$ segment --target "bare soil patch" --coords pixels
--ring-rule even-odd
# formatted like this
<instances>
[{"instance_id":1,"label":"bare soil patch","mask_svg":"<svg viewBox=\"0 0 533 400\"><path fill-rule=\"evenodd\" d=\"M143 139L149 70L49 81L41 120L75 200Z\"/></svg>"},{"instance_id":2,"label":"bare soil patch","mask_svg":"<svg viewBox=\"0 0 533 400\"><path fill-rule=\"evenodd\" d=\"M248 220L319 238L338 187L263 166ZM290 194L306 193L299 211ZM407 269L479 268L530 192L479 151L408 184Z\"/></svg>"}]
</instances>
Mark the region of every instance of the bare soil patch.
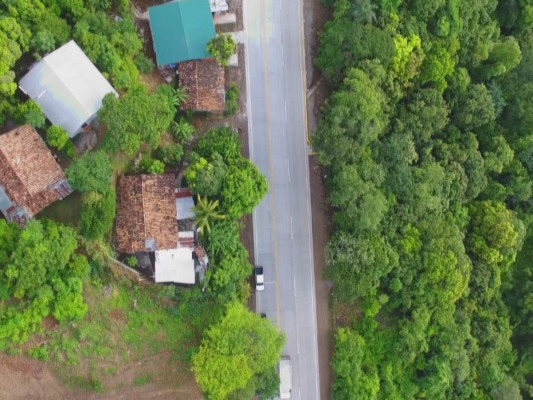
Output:
<instances>
[{"instance_id":1,"label":"bare soil patch","mask_svg":"<svg viewBox=\"0 0 533 400\"><path fill-rule=\"evenodd\" d=\"M164 353L133 363L126 365L116 374L107 378L104 383L112 389L103 393L93 393L83 390L70 388L53 375L47 363L22 356L14 356L0 355L0 398L5 400L26 399L111 399L115 400L128 399L168 399L199 400L203 398L197 387L191 374L179 370L171 360L169 353ZM135 383L138 377L147 377L148 382L144 384Z\"/></svg>"},{"instance_id":2,"label":"bare soil patch","mask_svg":"<svg viewBox=\"0 0 533 400\"><path fill-rule=\"evenodd\" d=\"M53 375L47 365L41 362L22 356L14 356L0 355L0 398L5 399L57 399L69 397L73 394Z\"/></svg>"},{"instance_id":3,"label":"bare soil patch","mask_svg":"<svg viewBox=\"0 0 533 400\"><path fill-rule=\"evenodd\" d=\"M329 238L331 230L331 225L323 182L323 178L324 174L322 168L317 164L316 157L311 156L309 161L312 217L313 233L313 245L315 276L315 281L317 324L317 333L320 377L320 385L321 399L329 399L331 395L331 391L332 373L330 365L330 361L332 352L332 338L330 330L331 324L330 314L328 305L332 286L332 283L322 278L326 263L326 248Z\"/></svg>"}]
</instances>

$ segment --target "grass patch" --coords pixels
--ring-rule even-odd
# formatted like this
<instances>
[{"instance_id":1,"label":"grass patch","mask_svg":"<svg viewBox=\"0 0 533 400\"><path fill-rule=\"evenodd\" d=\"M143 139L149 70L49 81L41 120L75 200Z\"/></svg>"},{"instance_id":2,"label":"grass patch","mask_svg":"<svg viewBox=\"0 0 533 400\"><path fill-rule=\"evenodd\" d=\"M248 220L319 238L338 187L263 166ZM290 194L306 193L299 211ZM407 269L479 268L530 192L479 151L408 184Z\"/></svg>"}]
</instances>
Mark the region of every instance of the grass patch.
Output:
<instances>
[{"instance_id":1,"label":"grass patch","mask_svg":"<svg viewBox=\"0 0 533 400\"><path fill-rule=\"evenodd\" d=\"M68 382L70 386L80 388L85 390L92 391L97 393L102 392L102 385L101 381L95 378L88 378L81 376L73 376Z\"/></svg>"},{"instance_id":2,"label":"grass patch","mask_svg":"<svg viewBox=\"0 0 533 400\"><path fill-rule=\"evenodd\" d=\"M144 385L149 383L150 381L150 376L148 375L144 375L136 377L134 381L135 385Z\"/></svg>"},{"instance_id":3,"label":"grass patch","mask_svg":"<svg viewBox=\"0 0 533 400\"><path fill-rule=\"evenodd\" d=\"M237 113L239 109L239 89L236 83L232 82L229 85L226 91L225 98L225 105L224 116L229 116L233 115Z\"/></svg>"},{"instance_id":4,"label":"grass patch","mask_svg":"<svg viewBox=\"0 0 533 400\"><path fill-rule=\"evenodd\" d=\"M137 385L148 383L150 378L145 369L143 374L144 360L170 351L172 362L179 362L176 354L184 352L191 335L186 324L169 310L175 306L175 301L164 287L157 286L143 287L124 279L101 285L85 284L85 298L90 310L85 319L71 324L57 327L54 331L47 333L48 341L47 349L52 367L62 379L71 385L93 391L104 391L106 380L133 365L139 374L135 381ZM36 355L44 354L44 350L35 350Z\"/></svg>"},{"instance_id":5,"label":"grass patch","mask_svg":"<svg viewBox=\"0 0 533 400\"><path fill-rule=\"evenodd\" d=\"M103 372L106 375L116 375L118 371L118 368L113 366L111 367L107 366L109 367L104 367Z\"/></svg>"},{"instance_id":6,"label":"grass patch","mask_svg":"<svg viewBox=\"0 0 533 400\"><path fill-rule=\"evenodd\" d=\"M79 192L74 192L60 201L56 201L39 213L38 219L51 219L66 225L77 227L80 220L81 210L81 196Z\"/></svg>"},{"instance_id":7,"label":"grass patch","mask_svg":"<svg viewBox=\"0 0 533 400\"><path fill-rule=\"evenodd\" d=\"M33 358L43 361L48 361L49 359L49 350L48 345L42 345L40 346L28 349L28 355Z\"/></svg>"}]
</instances>

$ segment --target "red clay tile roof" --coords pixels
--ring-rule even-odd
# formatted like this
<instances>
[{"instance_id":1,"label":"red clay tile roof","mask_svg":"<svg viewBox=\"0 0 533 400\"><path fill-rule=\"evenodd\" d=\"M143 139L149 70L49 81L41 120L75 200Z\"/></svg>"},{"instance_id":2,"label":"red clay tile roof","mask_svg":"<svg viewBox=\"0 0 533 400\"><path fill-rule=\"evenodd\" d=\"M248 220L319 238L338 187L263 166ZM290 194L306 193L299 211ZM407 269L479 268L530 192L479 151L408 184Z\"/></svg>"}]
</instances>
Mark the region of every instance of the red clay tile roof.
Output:
<instances>
[{"instance_id":1,"label":"red clay tile roof","mask_svg":"<svg viewBox=\"0 0 533 400\"><path fill-rule=\"evenodd\" d=\"M175 175L140 175L138 176L124 176L119 180L117 188L117 214L115 232L115 247L119 252L128 253L142 252L146 251L146 240L154 239L157 250L177 248L178 239L178 230L174 189Z\"/></svg>"},{"instance_id":2,"label":"red clay tile roof","mask_svg":"<svg viewBox=\"0 0 533 400\"><path fill-rule=\"evenodd\" d=\"M204 59L206 60L191 61L178 64L179 80L179 86L186 89L188 95L187 100L184 104L180 105L180 109L187 110L218 112L224 111L225 107L225 89L224 68L212 59Z\"/></svg>"},{"instance_id":3,"label":"red clay tile roof","mask_svg":"<svg viewBox=\"0 0 533 400\"><path fill-rule=\"evenodd\" d=\"M189 188L178 188L176 189L175 190L175 198L181 198L192 197L192 193Z\"/></svg>"},{"instance_id":4,"label":"red clay tile roof","mask_svg":"<svg viewBox=\"0 0 533 400\"><path fill-rule=\"evenodd\" d=\"M33 216L53 202L61 199L73 191L68 184L64 173L39 135L30 125L24 125L6 133L0 136L0 183L15 207L25 206Z\"/></svg>"}]
</instances>

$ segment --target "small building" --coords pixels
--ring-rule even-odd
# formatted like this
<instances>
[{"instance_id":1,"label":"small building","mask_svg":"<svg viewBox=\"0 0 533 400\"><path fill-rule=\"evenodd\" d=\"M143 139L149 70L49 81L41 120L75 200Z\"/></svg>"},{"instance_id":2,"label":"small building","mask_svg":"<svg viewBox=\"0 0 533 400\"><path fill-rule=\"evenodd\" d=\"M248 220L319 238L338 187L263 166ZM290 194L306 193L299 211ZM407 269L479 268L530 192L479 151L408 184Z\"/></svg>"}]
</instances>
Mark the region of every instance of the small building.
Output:
<instances>
[{"instance_id":1,"label":"small building","mask_svg":"<svg viewBox=\"0 0 533 400\"><path fill-rule=\"evenodd\" d=\"M153 278L155 282L171 282L190 285L196 283L196 276L202 277L207 267L205 259L199 258L195 252L196 246L195 234L192 219L194 217L192 197L188 200L185 195L188 190L183 192L179 189L174 189L175 175L139 175L137 176L125 176L120 179L117 186L117 215L115 229L115 249L121 253L136 254L138 259L143 260L142 267L152 269Z\"/></svg>"},{"instance_id":2,"label":"small building","mask_svg":"<svg viewBox=\"0 0 533 400\"><path fill-rule=\"evenodd\" d=\"M225 108L225 85L224 68L213 59L200 60L184 62L178 65L178 73L179 87L184 88L187 94L187 99L184 103L180 105L180 109L187 110L214 112L223 112Z\"/></svg>"},{"instance_id":3,"label":"small building","mask_svg":"<svg viewBox=\"0 0 533 400\"><path fill-rule=\"evenodd\" d=\"M60 126L67 131L71 138L82 131L96 118L96 114L102 105L102 99L106 94L111 93L118 97L117 93L106 79L99 71L75 42L72 40L49 54L40 61L32 66L30 70L19 82L19 88L39 105L48 119L54 124Z\"/></svg>"},{"instance_id":4,"label":"small building","mask_svg":"<svg viewBox=\"0 0 533 400\"><path fill-rule=\"evenodd\" d=\"M129 254L177 248L178 242L178 228L176 218L176 208L174 198L174 175L139 175L135 176L122 176L118 182L117 189L117 211L115 231L115 247L117 251Z\"/></svg>"},{"instance_id":5,"label":"small building","mask_svg":"<svg viewBox=\"0 0 533 400\"><path fill-rule=\"evenodd\" d=\"M65 197L72 193L72 189L68 183L64 173L39 135L30 125L23 125L0 136L0 210L6 219L22 226L31 218L52 203Z\"/></svg>"},{"instance_id":6,"label":"small building","mask_svg":"<svg viewBox=\"0 0 533 400\"><path fill-rule=\"evenodd\" d=\"M216 34L210 6L210 0L179 0L148 8L148 14L156 58L157 65L161 67L186 61L202 59L212 57L207 50L207 44Z\"/></svg>"},{"instance_id":7,"label":"small building","mask_svg":"<svg viewBox=\"0 0 533 400\"><path fill-rule=\"evenodd\" d=\"M179 247L179 248L155 251L155 268L154 278L155 282L172 282L192 285L196 283L195 261L193 257L193 254L189 248Z\"/></svg>"},{"instance_id":8,"label":"small building","mask_svg":"<svg viewBox=\"0 0 533 400\"><path fill-rule=\"evenodd\" d=\"M215 14L213 18L216 29L218 33L229 33L235 31L237 22L236 13L231 13L225 12L227 13L219 13Z\"/></svg>"},{"instance_id":9,"label":"small building","mask_svg":"<svg viewBox=\"0 0 533 400\"><path fill-rule=\"evenodd\" d=\"M215 14L216 13L220 13L227 12L229 8L226 0L209 0L211 12Z\"/></svg>"}]
</instances>

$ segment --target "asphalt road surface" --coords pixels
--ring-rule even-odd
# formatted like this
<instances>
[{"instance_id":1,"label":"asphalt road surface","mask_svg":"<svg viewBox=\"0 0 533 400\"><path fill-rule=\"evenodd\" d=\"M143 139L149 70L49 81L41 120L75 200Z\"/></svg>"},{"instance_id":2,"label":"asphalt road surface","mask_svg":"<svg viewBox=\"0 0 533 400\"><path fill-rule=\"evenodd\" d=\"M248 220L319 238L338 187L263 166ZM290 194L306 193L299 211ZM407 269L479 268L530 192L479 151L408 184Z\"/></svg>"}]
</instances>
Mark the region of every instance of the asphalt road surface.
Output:
<instances>
[{"instance_id":1,"label":"asphalt road surface","mask_svg":"<svg viewBox=\"0 0 533 400\"><path fill-rule=\"evenodd\" d=\"M305 75L304 71L302 3L298 0L243 0L245 33L247 90L250 155L252 160L268 178L269 192L253 214L255 252L256 264L264 266L265 280L265 290L256 294L256 312L265 312L284 332L286 336L284 355L289 355L292 362L292 399L314 400L320 398L317 341L315 294L313 267L312 235L305 110Z\"/></svg>"}]
</instances>

